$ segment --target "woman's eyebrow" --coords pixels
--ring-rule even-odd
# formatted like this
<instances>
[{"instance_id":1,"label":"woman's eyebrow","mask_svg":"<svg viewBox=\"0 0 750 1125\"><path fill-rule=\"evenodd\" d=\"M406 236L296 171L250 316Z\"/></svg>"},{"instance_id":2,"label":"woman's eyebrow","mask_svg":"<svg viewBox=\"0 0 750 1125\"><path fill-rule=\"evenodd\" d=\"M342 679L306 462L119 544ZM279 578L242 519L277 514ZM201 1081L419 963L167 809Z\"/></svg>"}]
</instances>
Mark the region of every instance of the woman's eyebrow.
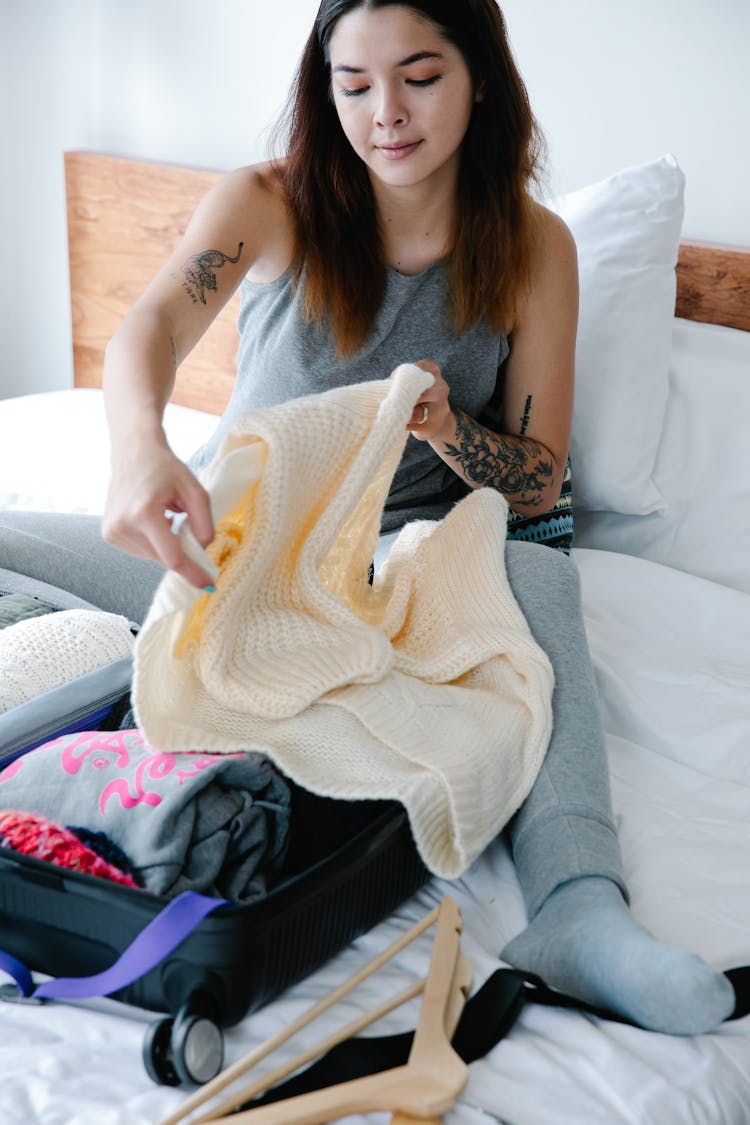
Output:
<instances>
[{"instance_id":1,"label":"woman's eyebrow","mask_svg":"<svg viewBox=\"0 0 750 1125\"><path fill-rule=\"evenodd\" d=\"M396 64L397 68L407 67L417 62L429 59L442 59L443 57L440 53L431 51L419 51L407 57ZM341 64L334 67L333 73L342 72L352 74L359 74L364 73L364 69Z\"/></svg>"}]
</instances>

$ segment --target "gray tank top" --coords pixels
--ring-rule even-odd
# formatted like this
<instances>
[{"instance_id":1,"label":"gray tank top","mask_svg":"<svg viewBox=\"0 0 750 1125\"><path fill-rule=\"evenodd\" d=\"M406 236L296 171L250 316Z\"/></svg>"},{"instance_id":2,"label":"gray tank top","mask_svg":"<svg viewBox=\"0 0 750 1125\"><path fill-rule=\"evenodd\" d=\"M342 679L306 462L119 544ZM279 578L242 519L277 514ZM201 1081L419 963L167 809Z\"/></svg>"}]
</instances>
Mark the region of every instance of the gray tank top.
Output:
<instances>
[{"instance_id":1,"label":"gray tank top","mask_svg":"<svg viewBox=\"0 0 750 1125\"><path fill-rule=\"evenodd\" d=\"M509 351L506 336L494 334L483 321L460 336L455 336L445 313L443 268L439 262L413 277L388 268L385 296L369 338L355 356L337 360L329 334L306 321L301 309L301 288L294 292L289 271L267 285L243 281L238 325L240 333L237 376L231 398L215 434L189 461L197 473L211 460L229 426L239 414L338 386L385 378L401 363L430 359L438 364L450 389L450 404L477 419L495 394L499 370ZM390 490L381 525L382 532L395 530L412 518L442 518L457 499L469 492L468 486L437 456L428 443L409 438Z\"/></svg>"}]
</instances>

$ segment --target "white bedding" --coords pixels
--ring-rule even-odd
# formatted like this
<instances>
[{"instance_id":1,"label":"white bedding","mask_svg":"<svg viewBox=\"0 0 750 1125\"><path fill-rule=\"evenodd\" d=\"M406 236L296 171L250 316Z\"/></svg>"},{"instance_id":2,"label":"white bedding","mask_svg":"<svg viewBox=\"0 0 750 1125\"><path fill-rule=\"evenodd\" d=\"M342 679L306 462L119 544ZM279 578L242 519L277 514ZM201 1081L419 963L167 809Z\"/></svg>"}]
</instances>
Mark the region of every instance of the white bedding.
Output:
<instances>
[{"instance_id":1,"label":"white bedding","mask_svg":"<svg viewBox=\"0 0 750 1125\"><path fill-rule=\"evenodd\" d=\"M91 513L102 513L108 484L109 448L102 392L93 388L78 388L13 397L0 402L0 510L19 510ZM175 453L184 459L209 437L219 420L214 415L169 403L165 413L165 431Z\"/></svg>"},{"instance_id":2,"label":"white bedding","mask_svg":"<svg viewBox=\"0 0 750 1125\"><path fill-rule=\"evenodd\" d=\"M750 766L750 674L746 649L750 630L750 599L743 593L653 563L618 554L583 550L576 553L584 588L587 622L601 690L623 850L636 915L661 937L688 946L722 968L750 961ZM714 1035L683 1039L658 1035L574 1013L528 1008L515 1029L486 1059L471 1065L469 1086L446 1125L484 1125L497 1120L518 1125L672 1125L745 1125L750 1118L750 1018L727 1024ZM181 1102L182 1093L152 1085L141 1065L140 1050L147 1019L122 1018L63 1005L39 1008L8 1005L0 1011L0 1110L7 1125L152 1125ZM359 967L448 892L457 899L464 916L463 948L470 955L478 983L498 966L497 951L523 924L523 907L505 846L497 844L457 883L432 882L394 916L268 1008L226 1033L230 1061L269 1036ZM353 997L296 1040L298 1049L426 971L431 941L425 936ZM416 1003L381 1026L391 1030L414 1025ZM356 1118L358 1125L377 1125L385 1117Z\"/></svg>"},{"instance_id":3,"label":"white bedding","mask_svg":"<svg viewBox=\"0 0 750 1125\"><path fill-rule=\"evenodd\" d=\"M715 361L724 346L741 357L750 342L726 330L686 331L678 323L667 416L654 479L667 502L666 515L620 518L589 515L574 555L582 577L586 622L600 686L617 815L635 915L661 937L692 949L720 968L750 963L750 595L746 522L750 504L750 454L737 416L748 417L750 386L742 357L733 367ZM750 1018L724 1025L717 1034L687 1039L663 1036L573 1013L528 1007L510 1036L485 1059L471 1064L468 1087L446 1125L746 1125L750 1120ZM141 1042L151 1016L105 1002L106 1012L59 1004L42 1007L0 1006L0 1109L4 1125L153 1125L180 1103L183 1093L151 1084L141 1062ZM522 903L507 850L498 842L455 884L432 882L393 916L303 983L226 1034L228 1062L271 1035L375 954L448 892L458 901L464 917L463 947L472 961L477 984L499 966L497 951L524 923ZM106 480L93 478L92 464L106 464L100 402L96 391L74 391L0 403L0 507L24 506L100 510ZM366 986L273 1057L280 1061L426 971L431 941L426 935ZM184 456L210 432L216 419L169 408L173 446ZM377 1026L372 1032L415 1026L417 1002ZM386 1125L387 1116L348 1119L351 1125Z\"/></svg>"}]
</instances>

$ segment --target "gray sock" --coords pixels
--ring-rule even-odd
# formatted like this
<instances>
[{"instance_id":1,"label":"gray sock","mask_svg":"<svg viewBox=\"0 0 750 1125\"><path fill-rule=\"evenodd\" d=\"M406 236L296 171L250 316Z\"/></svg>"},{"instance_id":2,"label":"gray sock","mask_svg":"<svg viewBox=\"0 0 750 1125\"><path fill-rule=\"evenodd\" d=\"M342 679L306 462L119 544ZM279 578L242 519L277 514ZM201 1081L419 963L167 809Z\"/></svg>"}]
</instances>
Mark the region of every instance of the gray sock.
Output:
<instances>
[{"instance_id":1,"label":"gray sock","mask_svg":"<svg viewBox=\"0 0 750 1125\"><path fill-rule=\"evenodd\" d=\"M644 1028L669 1034L692 1035L712 1031L731 1014L735 1003L734 990L726 977L696 956L657 940L635 921L617 885L606 878L591 876L578 878L559 886L546 900L527 928L507 944L500 956L514 968L540 976L551 988L629 1019Z\"/></svg>"}]
</instances>

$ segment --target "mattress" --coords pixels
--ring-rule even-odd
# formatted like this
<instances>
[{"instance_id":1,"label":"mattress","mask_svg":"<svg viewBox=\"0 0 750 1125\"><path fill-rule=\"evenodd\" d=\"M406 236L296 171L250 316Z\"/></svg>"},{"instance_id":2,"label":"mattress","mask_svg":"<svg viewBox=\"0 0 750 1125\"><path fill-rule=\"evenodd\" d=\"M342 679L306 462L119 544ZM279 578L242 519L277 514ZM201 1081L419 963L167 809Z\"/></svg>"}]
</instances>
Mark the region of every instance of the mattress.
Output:
<instances>
[{"instance_id":1,"label":"mattress","mask_svg":"<svg viewBox=\"0 0 750 1125\"><path fill-rule=\"evenodd\" d=\"M750 535L750 462L744 425L729 424L750 415L749 336L676 321L669 398L653 479L665 500L664 512L639 517L581 512L573 556L580 571L586 624L599 685L618 825L634 915L658 937L696 952L720 969L750 963ZM455 1108L444 1117L447 1125L665 1125L746 1125L750 1120L750 1018L727 1023L711 1035L681 1038L652 1033L583 1014L528 1005L509 1036L469 1068L469 1083ZM81 1005L0 1003L0 1109L5 1125L153 1125L180 1105L185 1092L153 1085L143 1068L140 1046L153 1016L106 1000ZM285 1026L367 962L450 893L463 913L462 948L471 960L476 988L501 964L497 953L525 923L521 896L506 845L500 839L455 883L433 879L393 915L276 1001L226 1032L227 1062L232 1062ZM90 469L107 461L100 392L78 389L0 402L0 506L100 512L107 483ZM260 1066L261 1074L426 973L432 944L427 933L359 989ZM166 430L176 452L185 457L212 432L216 418L170 406ZM366 1034L414 1028L419 1008L416 1000L388 1016ZM349 1125L386 1125L387 1114L347 1118Z\"/></svg>"},{"instance_id":2,"label":"mattress","mask_svg":"<svg viewBox=\"0 0 750 1125\"><path fill-rule=\"evenodd\" d=\"M582 579L587 623L601 695L613 783L613 794L634 914L660 938L690 948L720 968L750 962L750 774L748 770L750 675L747 657L750 599L743 593L644 559L584 549L575 553ZM728 1023L714 1034L688 1038L666 1036L572 1012L527 1006L514 1030L486 1058L471 1064L468 1086L446 1124L579 1125L663 1125L667 1121L712 1125L746 1125L750 1108L750 1018ZM51 1004L41 1008L9 1004L0 1007L0 1108L5 1122L86 1125L150 1125L181 1104L182 1092L154 1086L144 1072L139 1052L149 1016L103 1000L96 1009ZM497 841L458 882L432 881L390 918L268 1007L226 1032L227 1061L233 1061L284 1026L368 961L449 893L461 907L464 925L462 947L472 962L476 986L500 965L497 952L524 924L523 904L505 843ZM430 954L430 936L425 934L360 989L273 1056L274 1066L425 973ZM373 1026L372 1035L416 1026L418 1001ZM374 1125L388 1118L374 1115L349 1119L353 1125Z\"/></svg>"}]
</instances>

